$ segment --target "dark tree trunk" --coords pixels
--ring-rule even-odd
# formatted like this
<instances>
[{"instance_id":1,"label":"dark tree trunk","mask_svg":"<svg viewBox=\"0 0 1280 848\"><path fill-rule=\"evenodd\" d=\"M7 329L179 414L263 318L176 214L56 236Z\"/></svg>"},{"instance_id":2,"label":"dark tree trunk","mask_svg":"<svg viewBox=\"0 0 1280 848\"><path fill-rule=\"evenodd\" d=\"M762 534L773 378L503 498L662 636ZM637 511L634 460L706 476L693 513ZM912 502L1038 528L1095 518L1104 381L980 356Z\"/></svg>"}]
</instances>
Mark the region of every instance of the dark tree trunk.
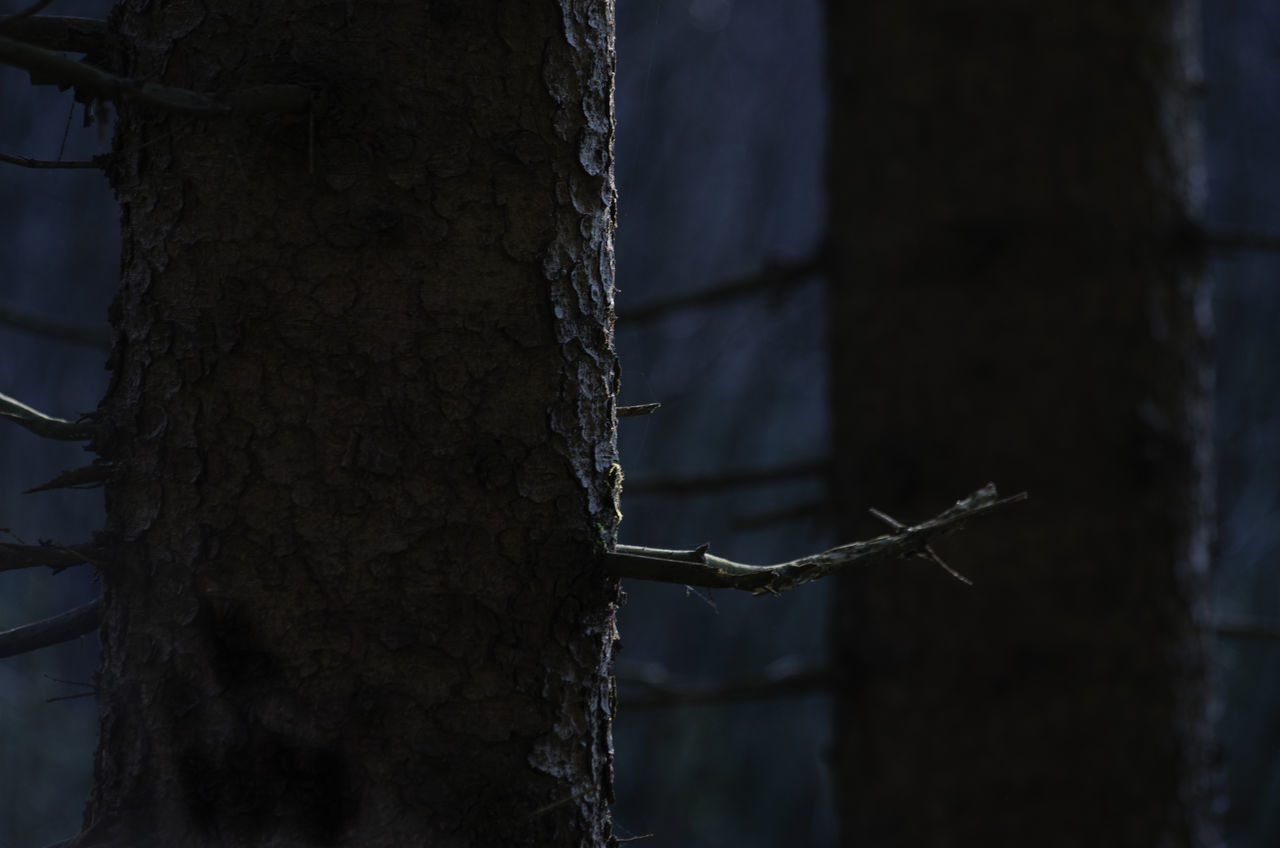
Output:
<instances>
[{"instance_id":1,"label":"dark tree trunk","mask_svg":"<svg viewBox=\"0 0 1280 848\"><path fill-rule=\"evenodd\" d=\"M1194 12L1179 0L1100 0L1014 4L989 0L828 3L832 105L830 326L836 469L844 515L873 505L904 521L924 517L988 480L1031 493L1031 502L940 548L976 585L970 589L922 561L841 577L834 602L833 657L847 679L836 700L835 760L844 844L862 846L1194 846L1214 842L1204 671L1205 582L1211 524L1208 442L1207 296L1185 226L1196 213Z\"/></svg>"},{"instance_id":2,"label":"dark tree trunk","mask_svg":"<svg viewBox=\"0 0 1280 848\"><path fill-rule=\"evenodd\" d=\"M112 316L117 332L99 450L118 467L107 491L108 531L119 544L118 562L104 572L100 745L86 826L133 836L129 845L596 846L609 840L614 582L600 576L596 554L614 535L612 285L612 4L593 2L182 3L125 0L111 18L115 58L126 75L209 92L283 81L313 87L320 107L313 124L281 117L208 121L122 108L112 178L123 208L123 282Z\"/></svg>"}]
</instances>

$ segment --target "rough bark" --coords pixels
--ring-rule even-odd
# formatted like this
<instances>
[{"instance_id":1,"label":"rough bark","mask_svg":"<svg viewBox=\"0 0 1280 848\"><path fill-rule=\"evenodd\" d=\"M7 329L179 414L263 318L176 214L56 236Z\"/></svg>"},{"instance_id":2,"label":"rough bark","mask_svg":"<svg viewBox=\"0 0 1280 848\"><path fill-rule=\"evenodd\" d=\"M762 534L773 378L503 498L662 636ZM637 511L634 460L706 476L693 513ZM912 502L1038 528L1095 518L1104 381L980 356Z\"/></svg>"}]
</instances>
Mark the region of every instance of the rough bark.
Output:
<instances>
[{"instance_id":1,"label":"rough bark","mask_svg":"<svg viewBox=\"0 0 1280 848\"><path fill-rule=\"evenodd\" d=\"M85 826L94 833L128 834L129 845L591 846L609 841L614 582L600 572L598 552L613 539L616 516L612 478L616 365L612 344L612 4L607 2L165 3L125 0L110 19L112 60L121 75L199 91L229 91L266 83L306 84L316 93L315 123L284 117L206 120L121 108L111 177L123 208L123 281L112 315L116 334L97 450L120 470L107 486L108 533L118 547L117 564L103 571L101 739Z\"/></svg>"},{"instance_id":2,"label":"rough bark","mask_svg":"<svg viewBox=\"0 0 1280 848\"><path fill-rule=\"evenodd\" d=\"M864 846L1194 846L1215 842L1204 669L1205 582L1212 515L1208 445L1207 292L1183 236L1198 210L1194 132L1193 10L1180 0L1024 2L829 2L832 101L830 326L836 472L844 514L871 503L903 521L931 515L951 493L994 479L1007 491L1030 490L1031 501L992 529L937 547L977 584L971 590L928 564L841 576L833 603L833 657L844 678L836 700L834 753L844 844Z\"/></svg>"}]
</instances>

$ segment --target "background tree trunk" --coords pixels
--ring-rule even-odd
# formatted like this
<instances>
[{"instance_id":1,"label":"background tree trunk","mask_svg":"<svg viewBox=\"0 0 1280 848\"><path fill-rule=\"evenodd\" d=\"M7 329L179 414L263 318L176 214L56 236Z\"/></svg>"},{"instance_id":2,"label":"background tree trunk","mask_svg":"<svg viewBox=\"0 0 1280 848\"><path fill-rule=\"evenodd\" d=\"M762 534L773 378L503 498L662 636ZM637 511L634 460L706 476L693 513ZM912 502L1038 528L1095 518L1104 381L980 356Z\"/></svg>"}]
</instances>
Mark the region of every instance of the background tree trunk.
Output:
<instances>
[{"instance_id":1,"label":"background tree trunk","mask_svg":"<svg viewBox=\"0 0 1280 848\"><path fill-rule=\"evenodd\" d=\"M925 2L828 3L832 143L829 151L832 261L830 324L836 477L847 484L839 498L846 515L872 504L904 521L922 518L986 481L1031 492L1032 502L947 548L977 586L968 589L930 565L909 563L840 578L833 614L833 658L847 679L837 698L835 758L844 844L861 846L1200 845L1213 844L1202 630L1211 517L1206 361L1207 295L1183 236L1200 200L1194 134L1194 12L1178 0L1026 4ZM868 524L841 533L855 539L873 528Z\"/></svg>"},{"instance_id":2,"label":"background tree trunk","mask_svg":"<svg viewBox=\"0 0 1280 848\"><path fill-rule=\"evenodd\" d=\"M208 92L282 81L312 86L322 107L313 124L281 118L207 121L122 109L111 176L123 207L123 283L111 315L117 332L98 450L119 469L107 490L107 529L120 545L118 563L104 572L101 739L86 826L131 833L140 845L601 845L607 840L611 782L609 666L617 585L598 576L594 554L614 536L612 306L612 5L605 3L220 3L218 8L139 1L120 4L111 18L115 59L125 75Z\"/></svg>"}]
</instances>

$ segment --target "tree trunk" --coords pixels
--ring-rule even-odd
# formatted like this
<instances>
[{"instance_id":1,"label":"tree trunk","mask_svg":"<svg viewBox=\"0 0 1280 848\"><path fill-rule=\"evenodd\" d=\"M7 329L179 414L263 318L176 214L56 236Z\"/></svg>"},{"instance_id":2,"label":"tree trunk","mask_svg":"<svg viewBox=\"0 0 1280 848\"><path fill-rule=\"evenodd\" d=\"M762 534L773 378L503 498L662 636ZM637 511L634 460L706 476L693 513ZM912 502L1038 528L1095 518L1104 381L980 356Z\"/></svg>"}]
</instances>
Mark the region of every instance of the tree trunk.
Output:
<instances>
[{"instance_id":1,"label":"tree trunk","mask_svg":"<svg viewBox=\"0 0 1280 848\"><path fill-rule=\"evenodd\" d=\"M1032 494L1030 503L958 538L938 551L976 582L970 589L921 561L840 578L834 603L833 658L847 679L837 697L834 757L845 846L1194 846L1214 843L1204 667L1205 584L1212 517L1208 431L1207 294L1185 235L1199 208L1194 135L1194 10L1178 0L886 2L828 3L832 102L830 339L838 504L846 515L873 505L903 521L922 518L988 480Z\"/></svg>"},{"instance_id":2,"label":"tree trunk","mask_svg":"<svg viewBox=\"0 0 1280 848\"><path fill-rule=\"evenodd\" d=\"M616 582L600 576L596 553L614 539L614 396L618 372L612 346L612 4L595 2L277 3L163 4L125 0L111 17L115 59L124 75L202 91L230 91L265 83L306 84L317 94L315 123L283 117L207 120L122 108L111 176L123 208L123 282L112 312L116 338L98 448L118 469L107 489L107 531L119 546L118 562L103 571L101 738L86 828L129 835L130 845L595 846L609 841L611 678Z\"/></svg>"}]
</instances>

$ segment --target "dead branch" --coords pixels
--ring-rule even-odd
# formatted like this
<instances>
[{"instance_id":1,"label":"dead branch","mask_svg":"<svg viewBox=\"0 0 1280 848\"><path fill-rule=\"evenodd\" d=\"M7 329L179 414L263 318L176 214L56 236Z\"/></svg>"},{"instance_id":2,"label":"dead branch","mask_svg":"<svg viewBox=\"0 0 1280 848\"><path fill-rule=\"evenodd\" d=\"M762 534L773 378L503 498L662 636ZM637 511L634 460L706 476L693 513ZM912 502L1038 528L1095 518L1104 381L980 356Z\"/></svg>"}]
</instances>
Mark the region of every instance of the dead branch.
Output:
<instances>
[{"instance_id":1,"label":"dead branch","mask_svg":"<svg viewBox=\"0 0 1280 848\"><path fill-rule=\"evenodd\" d=\"M64 324L25 314L0 304L0 323L28 332L71 343L93 346L108 351L111 345L111 336L108 328L79 325Z\"/></svg>"},{"instance_id":2,"label":"dead branch","mask_svg":"<svg viewBox=\"0 0 1280 848\"><path fill-rule=\"evenodd\" d=\"M75 422L48 416L8 396L0 394L0 417L9 419L38 435L49 439L72 441L87 440L93 438L97 428L93 423Z\"/></svg>"},{"instance_id":3,"label":"dead branch","mask_svg":"<svg viewBox=\"0 0 1280 848\"><path fill-rule=\"evenodd\" d=\"M101 169L105 167L106 154L102 157L88 160L42 160L0 153L0 162L17 165L23 167L34 169Z\"/></svg>"},{"instance_id":4,"label":"dead branch","mask_svg":"<svg viewBox=\"0 0 1280 848\"><path fill-rule=\"evenodd\" d=\"M39 486L24 491L23 494L27 494L64 488L74 488L79 489L99 487L107 480L112 471L112 465L105 463L95 463L87 466L62 472L49 481Z\"/></svg>"},{"instance_id":5,"label":"dead branch","mask_svg":"<svg viewBox=\"0 0 1280 848\"><path fill-rule=\"evenodd\" d=\"M1026 499L1026 492L1001 499L994 484L988 484L933 518L890 535L840 546L821 553L778 564L761 566L743 564L711 555L706 544L692 550L673 550L623 545L604 555L606 573L615 576L704 587L740 589L759 594L777 594L854 566L869 566L915 555L937 560L926 551L935 538L961 529L968 520Z\"/></svg>"},{"instance_id":6,"label":"dead branch","mask_svg":"<svg viewBox=\"0 0 1280 848\"><path fill-rule=\"evenodd\" d=\"M104 45L106 33L106 21L80 17L46 16L35 16L25 17L11 16L0 20L0 31L10 38L49 50L88 53L96 52Z\"/></svg>"},{"instance_id":7,"label":"dead branch","mask_svg":"<svg viewBox=\"0 0 1280 848\"><path fill-rule=\"evenodd\" d=\"M65 87L74 87L82 94L106 101L129 100L170 112L204 117L241 116L270 112L305 113L311 108L312 93L304 87L290 84L268 84L228 93L213 95L120 77L58 53L8 38L0 37L0 62L25 69L30 73L34 84L55 84Z\"/></svg>"},{"instance_id":8,"label":"dead branch","mask_svg":"<svg viewBox=\"0 0 1280 848\"><path fill-rule=\"evenodd\" d=\"M616 407L616 414L618 418L643 416L651 414L661 406L661 402L653 402L644 404L628 406L620 406Z\"/></svg>"},{"instance_id":9,"label":"dead branch","mask_svg":"<svg viewBox=\"0 0 1280 848\"><path fill-rule=\"evenodd\" d=\"M707 475L680 477L661 477L643 478L639 480L629 479L627 483L627 494L668 495L684 495L784 482L807 478L824 473L828 467L824 461L808 461L767 468Z\"/></svg>"},{"instance_id":10,"label":"dead branch","mask_svg":"<svg viewBox=\"0 0 1280 848\"><path fill-rule=\"evenodd\" d=\"M828 668L817 666L787 669L777 673L767 674L758 679L731 683L672 682L663 672L653 673L646 668L632 674L626 667L618 669L615 675L619 686L639 689L644 694L634 697L622 696L622 704L626 709L710 705L827 693L831 689L832 675Z\"/></svg>"},{"instance_id":11,"label":"dead branch","mask_svg":"<svg viewBox=\"0 0 1280 848\"><path fill-rule=\"evenodd\" d=\"M47 619L0 632L0 658L14 656L71 640L92 632L99 627L101 599L98 598L80 607Z\"/></svg>"},{"instance_id":12,"label":"dead branch","mask_svg":"<svg viewBox=\"0 0 1280 848\"><path fill-rule=\"evenodd\" d=\"M1205 245L1211 249L1221 251L1242 251L1275 252L1280 251L1280 235L1239 231L1205 231L1202 235Z\"/></svg>"},{"instance_id":13,"label":"dead branch","mask_svg":"<svg viewBox=\"0 0 1280 848\"><path fill-rule=\"evenodd\" d=\"M825 266L825 256L820 250L813 255L798 261L767 264L757 272L734 280L690 293L656 301L619 312L616 319L621 323L628 326L660 318L673 311L710 305L764 291L780 293L795 287L821 272Z\"/></svg>"},{"instance_id":14,"label":"dead branch","mask_svg":"<svg viewBox=\"0 0 1280 848\"><path fill-rule=\"evenodd\" d=\"M1280 623L1256 621L1228 621L1218 623L1214 628L1215 633L1221 638L1251 640L1280 640Z\"/></svg>"},{"instance_id":15,"label":"dead branch","mask_svg":"<svg viewBox=\"0 0 1280 848\"><path fill-rule=\"evenodd\" d=\"M91 543L84 543L68 546L49 543L38 545L28 545L0 543L0 572L36 567L48 567L57 572L69 567L87 564L103 565L105 561L104 554L98 546Z\"/></svg>"}]
</instances>

